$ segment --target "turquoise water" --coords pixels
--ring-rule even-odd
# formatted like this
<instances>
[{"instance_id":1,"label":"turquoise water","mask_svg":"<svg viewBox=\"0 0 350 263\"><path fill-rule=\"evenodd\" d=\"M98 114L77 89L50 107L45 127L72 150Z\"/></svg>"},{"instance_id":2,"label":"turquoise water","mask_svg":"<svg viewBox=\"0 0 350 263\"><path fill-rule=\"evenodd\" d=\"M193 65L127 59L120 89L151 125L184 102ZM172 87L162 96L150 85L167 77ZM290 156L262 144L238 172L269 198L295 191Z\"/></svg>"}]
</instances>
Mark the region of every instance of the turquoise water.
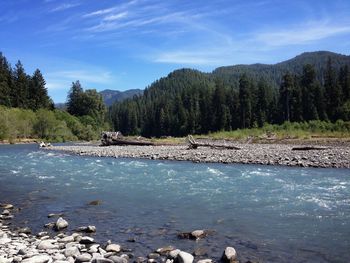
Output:
<instances>
[{"instance_id":1,"label":"turquoise water","mask_svg":"<svg viewBox=\"0 0 350 263\"><path fill-rule=\"evenodd\" d=\"M172 245L190 252L199 247L205 248L210 257L218 260L225 246L234 246L237 250L241 260L259 260L263 262L350 262L350 169L326 169L298 168L246 165L198 164L187 162L153 161L149 160L81 157L58 152L39 150L36 145L1 145L0 150L0 202L11 202L23 208L16 216L16 224L29 226L35 231L40 231L44 224L52 221L46 217L50 213L63 212L70 223L70 229L87 224L97 225L96 239L102 243L110 239L134 250L136 256L144 255L161 246ZM176 235L178 232L191 231L197 229L214 229L214 234L203 240L197 241L179 240ZM97 199L102 201L101 206L90 206L86 203ZM126 242L130 238L136 238L136 243Z\"/></svg>"}]
</instances>

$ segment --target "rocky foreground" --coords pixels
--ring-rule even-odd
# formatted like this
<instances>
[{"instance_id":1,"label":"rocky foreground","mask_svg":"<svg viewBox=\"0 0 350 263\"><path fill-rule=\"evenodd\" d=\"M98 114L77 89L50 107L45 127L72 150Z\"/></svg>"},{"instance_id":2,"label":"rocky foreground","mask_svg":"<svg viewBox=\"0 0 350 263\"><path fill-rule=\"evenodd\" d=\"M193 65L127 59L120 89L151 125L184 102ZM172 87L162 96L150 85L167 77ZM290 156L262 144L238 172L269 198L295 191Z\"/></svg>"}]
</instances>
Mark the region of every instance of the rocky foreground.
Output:
<instances>
[{"instance_id":1,"label":"rocky foreground","mask_svg":"<svg viewBox=\"0 0 350 263\"><path fill-rule=\"evenodd\" d=\"M10 228L13 215L14 206L10 204L1 204L3 209L0 216L0 263L81 263L85 262L100 263L128 263L132 262L139 263L193 263L195 258L192 254L179 250L172 246L168 246L156 249L145 257L135 257L131 250L122 247L109 241L105 244L100 244L96 243L89 233L94 233L97 229L93 226L85 226L81 227L71 234L66 234L69 223L60 216L51 226L57 233L51 237L49 232L42 232L32 235L31 230L27 227L14 230ZM238 263L236 250L232 247L227 247L223 252L221 260L224 263ZM195 239L205 238L207 234L205 230L196 230L189 233L182 233L182 238ZM210 263L215 262L211 259L201 259L196 263ZM52 217L56 215L48 215Z\"/></svg>"},{"instance_id":2,"label":"rocky foreground","mask_svg":"<svg viewBox=\"0 0 350 263\"><path fill-rule=\"evenodd\" d=\"M165 160L173 160L199 162L222 163L258 164L269 165L280 165L306 167L341 168L350 168L350 146L346 144L344 145L320 145L314 146L281 144L254 144L230 143L225 142L241 149L238 150L221 148L199 147L196 149L189 149L188 145L168 146L108 146L102 147L90 145L66 146L54 146L46 149L59 150L80 155L86 155L102 157L115 157L138 158Z\"/></svg>"}]
</instances>

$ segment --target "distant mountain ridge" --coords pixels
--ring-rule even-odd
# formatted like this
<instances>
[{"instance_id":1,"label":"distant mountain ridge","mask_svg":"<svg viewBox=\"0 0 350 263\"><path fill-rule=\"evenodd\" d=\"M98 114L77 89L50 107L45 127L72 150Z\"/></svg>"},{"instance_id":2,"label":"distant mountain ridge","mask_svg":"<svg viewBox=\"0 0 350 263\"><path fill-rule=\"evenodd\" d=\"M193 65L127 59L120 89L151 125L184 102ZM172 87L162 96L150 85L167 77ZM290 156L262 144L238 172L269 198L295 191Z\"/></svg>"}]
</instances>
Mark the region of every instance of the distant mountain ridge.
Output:
<instances>
[{"instance_id":1,"label":"distant mountain ridge","mask_svg":"<svg viewBox=\"0 0 350 263\"><path fill-rule=\"evenodd\" d=\"M111 106L112 104L116 102L120 102L126 99L131 98L136 95L141 95L143 94L143 90L139 89L132 89L124 91L123 91L107 89L99 92L101 94L104 101L107 106Z\"/></svg>"},{"instance_id":2,"label":"distant mountain ridge","mask_svg":"<svg viewBox=\"0 0 350 263\"><path fill-rule=\"evenodd\" d=\"M305 52L291 59L274 64L261 64L239 65L220 67L214 70L210 75L221 78L228 84L238 86L239 77L243 74L247 74L249 77L258 81L262 77L274 86L278 87L281 82L282 76L288 72L292 74L301 74L303 69L304 65L309 64L313 65L315 67L317 78L321 81L329 58L331 59L334 69L337 70L343 65L350 64L350 56L335 53L327 51L318 51L314 52Z\"/></svg>"}]
</instances>

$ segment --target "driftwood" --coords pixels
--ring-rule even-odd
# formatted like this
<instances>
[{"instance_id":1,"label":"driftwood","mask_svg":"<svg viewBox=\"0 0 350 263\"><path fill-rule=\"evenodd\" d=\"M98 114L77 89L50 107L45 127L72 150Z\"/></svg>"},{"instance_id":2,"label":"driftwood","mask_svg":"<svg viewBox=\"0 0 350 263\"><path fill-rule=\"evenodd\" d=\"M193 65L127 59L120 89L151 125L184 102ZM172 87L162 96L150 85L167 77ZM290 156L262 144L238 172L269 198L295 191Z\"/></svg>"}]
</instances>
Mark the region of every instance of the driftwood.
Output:
<instances>
[{"instance_id":1,"label":"driftwood","mask_svg":"<svg viewBox=\"0 0 350 263\"><path fill-rule=\"evenodd\" d=\"M223 144L206 143L202 143L195 141L192 135L188 135L189 150L190 149L196 149L199 147L208 147L216 149L225 149L240 150L241 148L235 146Z\"/></svg>"},{"instance_id":2,"label":"driftwood","mask_svg":"<svg viewBox=\"0 0 350 263\"><path fill-rule=\"evenodd\" d=\"M136 140L125 139L121 133L122 132L102 132L101 141L101 146L120 145L126 145L145 146L152 146L155 144L153 143L148 141Z\"/></svg>"},{"instance_id":3,"label":"driftwood","mask_svg":"<svg viewBox=\"0 0 350 263\"><path fill-rule=\"evenodd\" d=\"M330 148L324 147L309 146L305 146L303 147L293 147L292 150L295 151L300 151L315 150L326 150Z\"/></svg>"}]
</instances>

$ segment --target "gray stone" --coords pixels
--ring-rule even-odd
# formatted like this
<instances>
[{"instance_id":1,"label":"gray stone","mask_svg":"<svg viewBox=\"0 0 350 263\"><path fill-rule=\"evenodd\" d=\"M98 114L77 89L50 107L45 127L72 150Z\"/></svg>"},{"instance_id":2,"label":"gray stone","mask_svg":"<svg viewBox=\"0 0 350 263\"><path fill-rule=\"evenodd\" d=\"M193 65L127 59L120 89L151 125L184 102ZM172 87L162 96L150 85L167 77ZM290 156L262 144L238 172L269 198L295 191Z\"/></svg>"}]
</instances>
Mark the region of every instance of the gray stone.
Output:
<instances>
[{"instance_id":1,"label":"gray stone","mask_svg":"<svg viewBox=\"0 0 350 263\"><path fill-rule=\"evenodd\" d=\"M78 248L74 246L70 247L69 247L65 249L64 254L67 257L75 257L81 254L80 253L80 252Z\"/></svg>"},{"instance_id":2,"label":"gray stone","mask_svg":"<svg viewBox=\"0 0 350 263\"><path fill-rule=\"evenodd\" d=\"M83 232L88 233L95 233L96 231L96 227L94 226L82 226L84 227L80 227L76 230Z\"/></svg>"},{"instance_id":3,"label":"gray stone","mask_svg":"<svg viewBox=\"0 0 350 263\"><path fill-rule=\"evenodd\" d=\"M226 248L223 254L222 259L225 262L231 263L235 261L237 256L236 250L232 247L226 247Z\"/></svg>"},{"instance_id":4,"label":"gray stone","mask_svg":"<svg viewBox=\"0 0 350 263\"><path fill-rule=\"evenodd\" d=\"M77 262L87 262L91 260L92 258L92 256L88 253L84 253L82 254L77 256L76 259Z\"/></svg>"},{"instance_id":5,"label":"gray stone","mask_svg":"<svg viewBox=\"0 0 350 263\"><path fill-rule=\"evenodd\" d=\"M203 238L208 235L207 234L204 230L196 230L191 232L192 238L198 239Z\"/></svg>"},{"instance_id":6,"label":"gray stone","mask_svg":"<svg viewBox=\"0 0 350 263\"><path fill-rule=\"evenodd\" d=\"M13 258L6 258L2 256L0 256L0 263L9 263L13 262Z\"/></svg>"},{"instance_id":7,"label":"gray stone","mask_svg":"<svg viewBox=\"0 0 350 263\"><path fill-rule=\"evenodd\" d=\"M22 260L22 263L43 263L52 262L52 258L50 256L46 255L37 255L33 256L29 258Z\"/></svg>"},{"instance_id":8,"label":"gray stone","mask_svg":"<svg viewBox=\"0 0 350 263\"><path fill-rule=\"evenodd\" d=\"M204 259L197 261L197 263L211 263L214 261L211 259Z\"/></svg>"},{"instance_id":9,"label":"gray stone","mask_svg":"<svg viewBox=\"0 0 350 263\"><path fill-rule=\"evenodd\" d=\"M165 247L159 248L155 251L158 253L162 255L166 255L167 254L171 251L175 250L176 248L172 246L167 246Z\"/></svg>"},{"instance_id":10,"label":"gray stone","mask_svg":"<svg viewBox=\"0 0 350 263\"><path fill-rule=\"evenodd\" d=\"M53 244L53 243L57 241L54 240L43 240L45 241L41 241L38 246L37 248L41 250L45 250L58 248L58 246Z\"/></svg>"},{"instance_id":11,"label":"gray stone","mask_svg":"<svg viewBox=\"0 0 350 263\"><path fill-rule=\"evenodd\" d=\"M10 216L10 211L7 209L5 209L2 213L2 215L8 216L9 214Z\"/></svg>"},{"instance_id":12,"label":"gray stone","mask_svg":"<svg viewBox=\"0 0 350 263\"><path fill-rule=\"evenodd\" d=\"M193 255L190 254L186 252L182 251L179 253L177 258L179 263L192 263L194 259Z\"/></svg>"},{"instance_id":13,"label":"gray stone","mask_svg":"<svg viewBox=\"0 0 350 263\"><path fill-rule=\"evenodd\" d=\"M12 241L10 240L12 239L5 237L1 238L0 239L0 245L4 245Z\"/></svg>"},{"instance_id":14,"label":"gray stone","mask_svg":"<svg viewBox=\"0 0 350 263\"><path fill-rule=\"evenodd\" d=\"M126 258L118 256L112 256L108 258L111 260L115 263L128 263L128 260Z\"/></svg>"},{"instance_id":15,"label":"gray stone","mask_svg":"<svg viewBox=\"0 0 350 263\"><path fill-rule=\"evenodd\" d=\"M25 228L20 228L18 231L18 233L31 234L31 229L28 227L23 227Z\"/></svg>"},{"instance_id":16,"label":"gray stone","mask_svg":"<svg viewBox=\"0 0 350 263\"><path fill-rule=\"evenodd\" d=\"M109 252L117 252L117 253L121 251L121 246L117 244L110 244L106 247L106 251Z\"/></svg>"},{"instance_id":17,"label":"gray stone","mask_svg":"<svg viewBox=\"0 0 350 263\"><path fill-rule=\"evenodd\" d=\"M156 259L160 257L160 254L156 253L152 253L148 254L147 258L148 256L148 259Z\"/></svg>"},{"instance_id":18,"label":"gray stone","mask_svg":"<svg viewBox=\"0 0 350 263\"><path fill-rule=\"evenodd\" d=\"M55 225L55 230L59 231L60 230L67 228L68 226L69 225L67 221L61 217L59 217Z\"/></svg>"},{"instance_id":19,"label":"gray stone","mask_svg":"<svg viewBox=\"0 0 350 263\"><path fill-rule=\"evenodd\" d=\"M74 237L72 236L68 236L63 238L62 238L59 240L57 241L60 242L65 243L74 242Z\"/></svg>"}]
</instances>

